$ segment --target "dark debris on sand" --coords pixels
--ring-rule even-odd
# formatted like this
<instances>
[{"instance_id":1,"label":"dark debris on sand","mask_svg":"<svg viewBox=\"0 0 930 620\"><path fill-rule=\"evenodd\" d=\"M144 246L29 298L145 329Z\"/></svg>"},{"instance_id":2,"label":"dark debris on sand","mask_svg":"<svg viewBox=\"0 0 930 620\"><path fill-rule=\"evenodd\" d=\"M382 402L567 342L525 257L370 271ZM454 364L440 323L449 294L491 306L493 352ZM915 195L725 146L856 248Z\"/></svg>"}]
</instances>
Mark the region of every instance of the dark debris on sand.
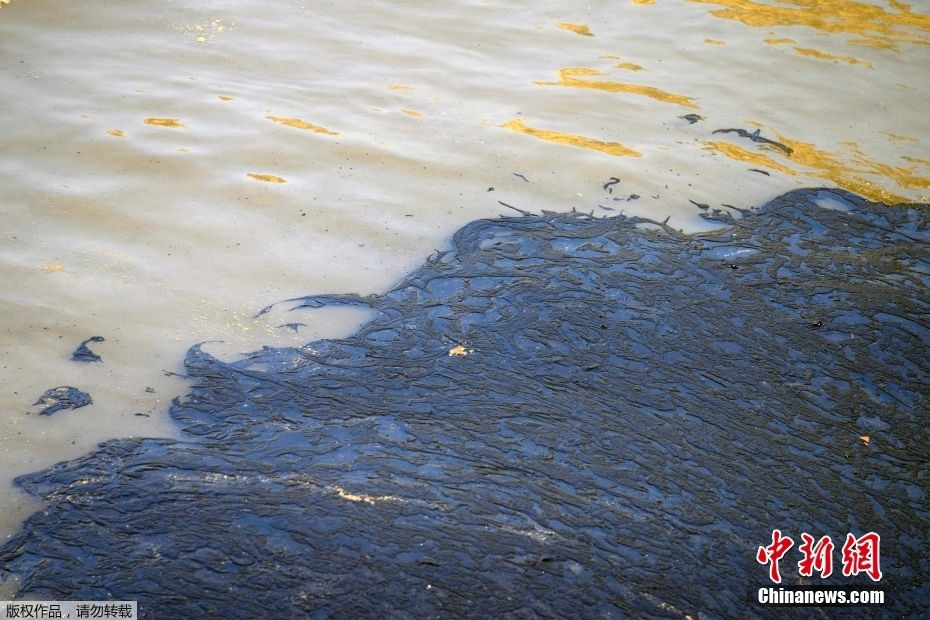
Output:
<instances>
[{"instance_id":1,"label":"dark debris on sand","mask_svg":"<svg viewBox=\"0 0 930 620\"><path fill-rule=\"evenodd\" d=\"M38 415L51 415L61 410L68 409L77 409L89 405L93 403L91 396L86 392L70 386L61 386L47 390L33 405L44 405L45 407Z\"/></svg>"}]
</instances>

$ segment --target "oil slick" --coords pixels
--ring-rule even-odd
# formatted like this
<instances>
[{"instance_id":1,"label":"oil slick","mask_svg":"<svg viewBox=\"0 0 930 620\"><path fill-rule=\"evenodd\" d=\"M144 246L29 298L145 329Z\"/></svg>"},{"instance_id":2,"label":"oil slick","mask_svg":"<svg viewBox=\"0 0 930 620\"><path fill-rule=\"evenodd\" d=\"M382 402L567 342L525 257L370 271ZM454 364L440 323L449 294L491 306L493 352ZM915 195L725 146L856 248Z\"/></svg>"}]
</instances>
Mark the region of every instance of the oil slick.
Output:
<instances>
[{"instance_id":1,"label":"oil slick","mask_svg":"<svg viewBox=\"0 0 930 620\"><path fill-rule=\"evenodd\" d=\"M894 0L802 2L795 0L588 3L542 2L517 14L498 3L453 2L445 19L410 3L377 3L363 11L343 4L230 3L219 9L180 0L167 12L157 3L131 3L114 12L106 2L58 3L52 15L39 0L0 4L0 39L9 40L0 69L0 89L20 95L5 102L6 126L5 230L0 248L0 279L18 288L0 310L10 323L2 347L0 408L14 414L0 421L0 480L8 487L14 477L79 455L112 436L171 436L166 403L188 391L182 379L160 375L161 369L180 372L184 352L193 341L225 340L210 350L226 357L268 346L299 346L322 336L349 311L277 317L267 324L250 320L251 311L277 300L319 291L382 291L466 222L511 212L619 210L688 229L699 214L728 202L746 208L796 186L838 184L882 201L930 202L927 99L927 17ZM50 417L22 414L40 394L54 385L74 385L94 395L95 406ZM71 363L73 345L93 333L107 334L104 366ZM0 507L0 541L20 522L19 499ZM792 156L772 145L712 130L740 126L792 148ZM494 352L450 358L448 338L436 353L459 370ZM97 253L97 246L124 250L130 259ZM56 426L94 421L86 431ZM601 188L612 177L623 183Z\"/></svg>"},{"instance_id":2,"label":"oil slick","mask_svg":"<svg viewBox=\"0 0 930 620\"><path fill-rule=\"evenodd\" d=\"M745 607L746 542L773 513L827 515L816 531L840 531L880 515L906 536L893 537L896 571L888 571L889 616L916 617L926 608L926 595L911 582L927 556L923 486L908 455L922 455L930 438L921 415L930 396L922 323L927 294L924 266L930 262L930 212L909 205L879 206L841 190L793 191L737 220L726 214L727 227L699 235L683 235L670 227L640 228L641 220L590 217L581 213L512 216L474 221L453 235L453 244L382 295L293 298L286 306L364 304L378 316L351 337L294 347L264 347L226 364L194 345L185 360L196 383L190 397L175 400L170 415L182 428L182 439L117 440L101 444L94 453L22 478L22 488L48 503L28 520L22 535L0 547L0 569L22 575L22 597L64 592L92 601L126 591L163 617L263 617L271 607L282 617L310 617L322 608L331 616L376 616L385 609L408 609L418 617L505 616L514 609L545 610L555 617L592 616L591 605L648 590L636 607L597 606L602 616L663 617ZM893 452L870 471L874 487L863 502L862 478L849 475L850 448ZM798 494L790 485L759 485L760 468L774 481L816 471L819 483ZM410 596L425 585L470 596ZM95 417L96 410L56 416L61 423ZM696 536L723 549L711 560ZM52 393L53 405L72 393L65 386ZM459 356L474 341L482 354ZM634 560L651 556L667 570Z\"/></svg>"}]
</instances>

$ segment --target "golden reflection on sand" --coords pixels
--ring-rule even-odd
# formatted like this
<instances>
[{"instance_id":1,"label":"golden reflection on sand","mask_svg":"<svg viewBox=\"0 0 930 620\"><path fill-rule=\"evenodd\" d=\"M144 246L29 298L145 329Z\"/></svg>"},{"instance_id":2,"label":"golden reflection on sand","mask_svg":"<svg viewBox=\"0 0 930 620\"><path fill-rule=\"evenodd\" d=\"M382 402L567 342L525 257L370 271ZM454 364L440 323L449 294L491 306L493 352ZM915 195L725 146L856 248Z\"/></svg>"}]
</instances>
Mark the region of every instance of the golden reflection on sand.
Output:
<instances>
[{"instance_id":1,"label":"golden reflection on sand","mask_svg":"<svg viewBox=\"0 0 930 620\"><path fill-rule=\"evenodd\" d=\"M616 142L605 142L583 136L550 130L538 129L526 125L522 119L515 119L502 124L501 126L507 129L535 137L552 143L568 145L595 150L618 156L639 157L643 154Z\"/></svg>"},{"instance_id":2,"label":"golden reflection on sand","mask_svg":"<svg viewBox=\"0 0 930 620\"><path fill-rule=\"evenodd\" d=\"M273 183L286 183L286 180L284 178L277 176L268 174L248 173L247 172L247 176L256 180L264 182Z\"/></svg>"},{"instance_id":3,"label":"golden reflection on sand","mask_svg":"<svg viewBox=\"0 0 930 620\"><path fill-rule=\"evenodd\" d=\"M769 168L793 176L796 174L794 170L777 162L770 157L764 154L747 150L730 142L722 141L701 141L705 146L705 150L719 152L731 158L751 164L755 166Z\"/></svg>"},{"instance_id":4,"label":"golden reflection on sand","mask_svg":"<svg viewBox=\"0 0 930 620\"><path fill-rule=\"evenodd\" d=\"M267 119L284 125L327 135L339 136L339 133L334 131L329 130L321 126L310 123L297 118L291 118L272 116L266 116Z\"/></svg>"},{"instance_id":5,"label":"golden reflection on sand","mask_svg":"<svg viewBox=\"0 0 930 620\"><path fill-rule=\"evenodd\" d=\"M558 70L559 82L535 82L536 85L545 86L560 86L601 90L609 92L620 92L645 96L664 102L691 108L698 108L691 98L686 96L668 92L654 87L628 83L594 80L581 80L576 76L603 75L601 71L595 68L577 67L571 67Z\"/></svg>"},{"instance_id":6,"label":"golden reflection on sand","mask_svg":"<svg viewBox=\"0 0 930 620\"><path fill-rule=\"evenodd\" d=\"M852 148L852 155L842 155L822 150L809 143L798 140L794 140L778 135L779 140L794 150L791 161L819 170L809 175L832 180L839 186L867 197L885 202L909 202L907 198L895 194L877 185L885 179L903 188L914 190L930 190L930 178L914 175L917 166L897 167L874 161L857 148ZM925 194L919 200L926 201L930 198ZM873 182L867 177L881 177Z\"/></svg>"},{"instance_id":7,"label":"golden reflection on sand","mask_svg":"<svg viewBox=\"0 0 930 620\"><path fill-rule=\"evenodd\" d=\"M842 61L851 64L858 64L873 68L873 66L871 62L858 59L851 56L839 56L831 54L812 48L794 47L796 53L807 56L830 61ZM765 42L772 45L787 44L795 44L795 40L788 38L770 38L765 40Z\"/></svg>"},{"instance_id":8,"label":"golden reflection on sand","mask_svg":"<svg viewBox=\"0 0 930 620\"><path fill-rule=\"evenodd\" d=\"M901 141L916 143L919 143L919 140L910 136L899 135L892 133L886 133L882 135L887 135L889 139L896 142Z\"/></svg>"},{"instance_id":9,"label":"golden reflection on sand","mask_svg":"<svg viewBox=\"0 0 930 620\"><path fill-rule=\"evenodd\" d=\"M863 65L869 68L873 68L872 62L860 60L850 56L838 56L827 53L811 48L805 48L795 47L795 51L799 54L814 57L820 59L835 61L842 61L851 64L858 64Z\"/></svg>"},{"instance_id":10,"label":"golden reflection on sand","mask_svg":"<svg viewBox=\"0 0 930 620\"><path fill-rule=\"evenodd\" d=\"M558 27L567 30L574 32L577 34L585 36L593 36L589 29L588 25L580 24L566 23L557 23Z\"/></svg>"},{"instance_id":11,"label":"golden reflection on sand","mask_svg":"<svg viewBox=\"0 0 930 620\"><path fill-rule=\"evenodd\" d=\"M117 129L113 129L108 131L107 130L107 134L113 137L124 139L125 135L123 131Z\"/></svg>"},{"instance_id":12,"label":"golden reflection on sand","mask_svg":"<svg viewBox=\"0 0 930 620\"><path fill-rule=\"evenodd\" d=\"M688 2L721 6L725 8L711 10L710 14L716 17L739 21L750 26L769 28L780 26L806 26L825 33L842 33L860 36L860 39L850 39L848 43L896 50L899 43L930 45L930 14L912 12L910 5L896 0L889 0L890 11L874 4L847 0L781 0L775 3L747 0L687 0Z\"/></svg>"},{"instance_id":13,"label":"golden reflection on sand","mask_svg":"<svg viewBox=\"0 0 930 620\"><path fill-rule=\"evenodd\" d=\"M145 124L156 126L172 128L182 128L187 127L181 123L179 119L175 118L147 118L143 120Z\"/></svg>"},{"instance_id":14,"label":"golden reflection on sand","mask_svg":"<svg viewBox=\"0 0 930 620\"><path fill-rule=\"evenodd\" d=\"M730 142L722 141L704 141L705 149L722 153L729 157L758 167L771 169L793 176L799 175L828 180L840 187L859 194L872 200L892 204L913 201L888 188L889 183L908 190L930 190L930 177L915 175L918 165L897 167L874 161L854 146L850 146L851 153L835 153L820 149L810 143L791 139L776 133L777 141L793 150L789 159L782 154L783 164L764 154L747 150ZM930 191L917 197L920 202L930 201ZM901 157L911 162L913 158Z\"/></svg>"},{"instance_id":15,"label":"golden reflection on sand","mask_svg":"<svg viewBox=\"0 0 930 620\"><path fill-rule=\"evenodd\" d=\"M930 159L926 159L906 156L901 155L901 159L915 163L921 164L923 165L930 166Z\"/></svg>"}]
</instances>

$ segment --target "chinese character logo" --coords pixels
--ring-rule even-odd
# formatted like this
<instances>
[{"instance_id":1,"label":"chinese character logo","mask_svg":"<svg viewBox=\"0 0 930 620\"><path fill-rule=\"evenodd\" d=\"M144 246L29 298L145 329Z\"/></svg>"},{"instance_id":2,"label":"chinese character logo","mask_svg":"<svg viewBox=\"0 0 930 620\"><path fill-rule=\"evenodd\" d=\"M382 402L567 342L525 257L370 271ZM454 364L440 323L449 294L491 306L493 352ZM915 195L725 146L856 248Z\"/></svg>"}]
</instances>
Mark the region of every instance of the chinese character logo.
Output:
<instances>
[{"instance_id":1,"label":"chinese character logo","mask_svg":"<svg viewBox=\"0 0 930 620\"><path fill-rule=\"evenodd\" d=\"M842 574L847 577L864 573L877 582L883 577L880 568L880 536L876 533L870 532L858 538L849 532L842 548ZM828 578L833 572L833 556L834 544L829 536L823 536L818 540L806 532L801 534L802 543L798 548L803 558L797 563L800 576L811 577L816 570L822 578ZM778 563L794 545L794 541L788 536L783 536L780 530L776 529L772 533L771 545L758 547L756 558L760 564L769 565L769 577L773 583L782 583Z\"/></svg>"},{"instance_id":2,"label":"chinese character logo","mask_svg":"<svg viewBox=\"0 0 930 620\"><path fill-rule=\"evenodd\" d=\"M795 543L790 537L782 537L780 530L774 529L772 535L772 544L766 547L758 547L757 560L760 564L765 564L770 563L770 579L775 583L780 583L781 579L778 566L778 562Z\"/></svg>"},{"instance_id":3,"label":"chinese character logo","mask_svg":"<svg viewBox=\"0 0 930 620\"><path fill-rule=\"evenodd\" d=\"M829 536L823 536L815 545L813 536L803 532L801 536L804 542L799 549L805 557L798 564L800 576L812 577L814 569L821 573L821 578L827 578L833 573L832 557L832 553L834 546Z\"/></svg>"},{"instance_id":4,"label":"chinese character logo","mask_svg":"<svg viewBox=\"0 0 930 620\"><path fill-rule=\"evenodd\" d=\"M874 581L879 581L882 577L879 559L879 550L880 538L878 534L870 532L857 539L851 533L847 534L846 541L842 549L843 561L843 567L842 572L844 576L856 575L863 571Z\"/></svg>"}]
</instances>

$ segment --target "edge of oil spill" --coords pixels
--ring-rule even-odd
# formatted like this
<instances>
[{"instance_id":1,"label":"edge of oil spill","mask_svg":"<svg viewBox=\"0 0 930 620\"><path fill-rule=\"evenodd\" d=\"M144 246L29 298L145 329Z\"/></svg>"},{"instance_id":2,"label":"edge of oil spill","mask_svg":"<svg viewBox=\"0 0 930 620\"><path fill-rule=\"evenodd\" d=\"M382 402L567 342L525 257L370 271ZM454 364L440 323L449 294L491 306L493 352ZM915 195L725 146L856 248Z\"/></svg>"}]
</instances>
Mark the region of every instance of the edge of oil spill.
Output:
<instances>
[{"instance_id":1,"label":"edge of oil spill","mask_svg":"<svg viewBox=\"0 0 930 620\"><path fill-rule=\"evenodd\" d=\"M770 584L755 555L776 527L794 536L880 533L884 580L879 584L835 574L817 584L878 587L890 593L883 613L918 615L930 594L926 494L928 428L918 414L929 406L930 206L881 205L836 188L789 192L754 212L711 212L724 228L688 236L655 222L620 216L528 215L473 222L454 234L452 251L437 253L384 296L311 296L287 301L293 308L363 304L380 313L354 336L291 348L266 348L226 364L194 346L185 361L195 388L170 409L186 439L109 440L95 453L16 480L47 503L0 551L0 572L21 575L20 594L39 598L138 599L141 617L260 614L272 607L285 616L372 615L406 610L415 615L746 615L750 591ZM785 586L805 582L792 562L781 562ZM867 617L868 608L849 608L850 617Z\"/></svg>"}]
</instances>

